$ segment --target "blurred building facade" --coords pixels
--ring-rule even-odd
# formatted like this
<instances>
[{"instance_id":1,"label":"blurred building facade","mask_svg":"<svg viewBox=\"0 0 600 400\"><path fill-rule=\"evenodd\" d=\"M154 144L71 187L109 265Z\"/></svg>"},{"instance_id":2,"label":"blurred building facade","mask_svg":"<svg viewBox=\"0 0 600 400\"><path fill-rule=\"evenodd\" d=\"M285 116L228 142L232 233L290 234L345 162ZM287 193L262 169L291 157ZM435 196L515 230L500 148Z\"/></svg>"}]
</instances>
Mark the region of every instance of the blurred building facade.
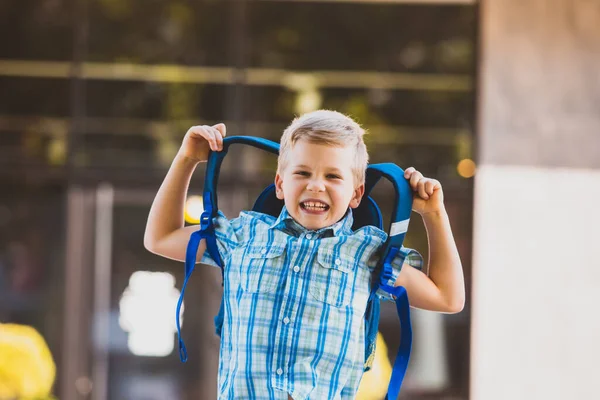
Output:
<instances>
[{"instance_id":1,"label":"blurred building facade","mask_svg":"<svg viewBox=\"0 0 600 400\"><path fill-rule=\"evenodd\" d=\"M350 114L369 130L368 144L372 162L392 161L404 167L413 166L441 180L470 290L472 229L474 121L477 8L471 1L251 1L7 0L0 3L0 253L0 321L32 325L46 338L57 364L56 394L62 399L215 399L218 341L211 324L220 299L220 274L217 270L198 268L187 290L183 329L191 359L185 365L179 362L176 349L165 355L136 355L143 344L131 345L131 323L123 309L123 294L127 292L127 307L142 303L135 311L148 317L135 319L143 326L158 327L174 323L144 306L138 271L169 272L176 285L164 289L166 304L183 281L183 264L152 256L143 248L142 239L149 206L188 126L226 122L229 134L254 135L276 140L295 114L326 107ZM415 347L402 399L468 399L469 377L470 303L460 315L447 316L414 311ZM250 206L254 198L273 178L276 159L253 150L233 148L221 179L220 205L229 217ZM395 309L385 306L381 328L392 358L397 346ZM426 236L421 222L413 218L407 244L426 254ZM203 168L198 169L189 194L201 194ZM374 194L386 209L385 190Z\"/></svg>"}]
</instances>

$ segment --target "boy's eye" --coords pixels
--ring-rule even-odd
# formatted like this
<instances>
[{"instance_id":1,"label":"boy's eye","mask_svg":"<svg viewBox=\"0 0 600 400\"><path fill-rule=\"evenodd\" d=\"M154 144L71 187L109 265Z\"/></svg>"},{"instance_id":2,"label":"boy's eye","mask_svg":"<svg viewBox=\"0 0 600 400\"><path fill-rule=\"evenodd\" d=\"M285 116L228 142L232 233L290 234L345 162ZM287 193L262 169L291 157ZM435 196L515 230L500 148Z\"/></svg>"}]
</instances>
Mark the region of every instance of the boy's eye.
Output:
<instances>
[{"instance_id":1,"label":"boy's eye","mask_svg":"<svg viewBox=\"0 0 600 400\"><path fill-rule=\"evenodd\" d=\"M310 174L306 171L296 171L295 173L296 175L305 176L309 176Z\"/></svg>"},{"instance_id":2,"label":"boy's eye","mask_svg":"<svg viewBox=\"0 0 600 400\"><path fill-rule=\"evenodd\" d=\"M329 179L340 179L342 178L338 175L332 174L328 174L327 177Z\"/></svg>"}]
</instances>

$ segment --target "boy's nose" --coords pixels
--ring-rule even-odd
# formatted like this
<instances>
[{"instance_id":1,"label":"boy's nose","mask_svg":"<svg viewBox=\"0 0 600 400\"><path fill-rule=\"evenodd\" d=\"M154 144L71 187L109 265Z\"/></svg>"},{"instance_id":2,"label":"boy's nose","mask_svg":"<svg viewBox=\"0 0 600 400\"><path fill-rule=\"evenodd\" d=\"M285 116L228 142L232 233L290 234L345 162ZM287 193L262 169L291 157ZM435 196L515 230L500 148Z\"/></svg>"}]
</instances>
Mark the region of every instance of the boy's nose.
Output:
<instances>
[{"instance_id":1,"label":"boy's nose","mask_svg":"<svg viewBox=\"0 0 600 400\"><path fill-rule=\"evenodd\" d=\"M309 191L316 192L320 192L325 190L325 186L322 180L320 179L312 179L308 182L307 189Z\"/></svg>"}]
</instances>

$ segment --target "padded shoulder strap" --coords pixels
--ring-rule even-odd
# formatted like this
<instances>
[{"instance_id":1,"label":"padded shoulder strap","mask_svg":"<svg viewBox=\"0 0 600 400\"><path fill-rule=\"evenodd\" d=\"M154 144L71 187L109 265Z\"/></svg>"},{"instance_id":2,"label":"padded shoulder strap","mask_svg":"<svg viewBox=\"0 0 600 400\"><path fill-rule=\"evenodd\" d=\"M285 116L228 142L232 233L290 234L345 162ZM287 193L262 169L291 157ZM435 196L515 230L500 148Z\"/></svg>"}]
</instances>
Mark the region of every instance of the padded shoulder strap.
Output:
<instances>
[{"instance_id":1,"label":"padded shoulder strap","mask_svg":"<svg viewBox=\"0 0 600 400\"><path fill-rule=\"evenodd\" d=\"M370 164L367 169L365 196L369 195L371 191L379 180L383 177L389 180L393 185L395 194L395 198L391 222L388 232L389 236L387 246L401 248L403 242L408 228L412 207L412 191L409 183L404 177L404 170L397 165L392 163Z\"/></svg>"},{"instance_id":2,"label":"padded shoulder strap","mask_svg":"<svg viewBox=\"0 0 600 400\"><path fill-rule=\"evenodd\" d=\"M407 369L412 343L412 331L410 319L410 312L408 298L405 288L388 285L388 281L392 278L392 262L402 247L403 242L408 228L412 207L412 191L409 183L404 177L404 171L397 165L390 163L370 165L367 170L365 195L368 195L379 180L384 177L390 181L394 187L395 199L388 239L384 245L382 256L379 262L380 275L372 289L370 301L378 301L375 294L379 288L395 296L396 307L401 327L401 333L399 349L395 360L389 385L386 400L397 399L400 391L401 385ZM374 342L376 338L377 330L375 324L374 329L369 330L367 339Z\"/></svg>"}]
</instances>

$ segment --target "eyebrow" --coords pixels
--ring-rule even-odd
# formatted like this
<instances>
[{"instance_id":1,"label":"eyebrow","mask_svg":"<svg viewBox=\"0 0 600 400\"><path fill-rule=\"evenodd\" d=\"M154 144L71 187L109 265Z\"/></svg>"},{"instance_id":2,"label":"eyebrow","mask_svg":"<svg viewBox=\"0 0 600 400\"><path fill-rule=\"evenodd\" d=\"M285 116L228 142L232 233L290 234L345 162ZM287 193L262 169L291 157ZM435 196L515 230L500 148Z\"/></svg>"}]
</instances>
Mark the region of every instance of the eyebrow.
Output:
<instances>
[{"instance_id":1,"label":"eyebrow","mask_svg":"<svg viewBox=\"0 0 600 400\"><path fill-rule=\"evenodd\" d=\"M342 174L342 171L339 169L335 167L331 167L333 168L328 168L328 172L339 174ZM301 169L310 169L311 167L304 164L298 164L300 165L296 165L292 168Z\"/></svg>"}]
</instances>

